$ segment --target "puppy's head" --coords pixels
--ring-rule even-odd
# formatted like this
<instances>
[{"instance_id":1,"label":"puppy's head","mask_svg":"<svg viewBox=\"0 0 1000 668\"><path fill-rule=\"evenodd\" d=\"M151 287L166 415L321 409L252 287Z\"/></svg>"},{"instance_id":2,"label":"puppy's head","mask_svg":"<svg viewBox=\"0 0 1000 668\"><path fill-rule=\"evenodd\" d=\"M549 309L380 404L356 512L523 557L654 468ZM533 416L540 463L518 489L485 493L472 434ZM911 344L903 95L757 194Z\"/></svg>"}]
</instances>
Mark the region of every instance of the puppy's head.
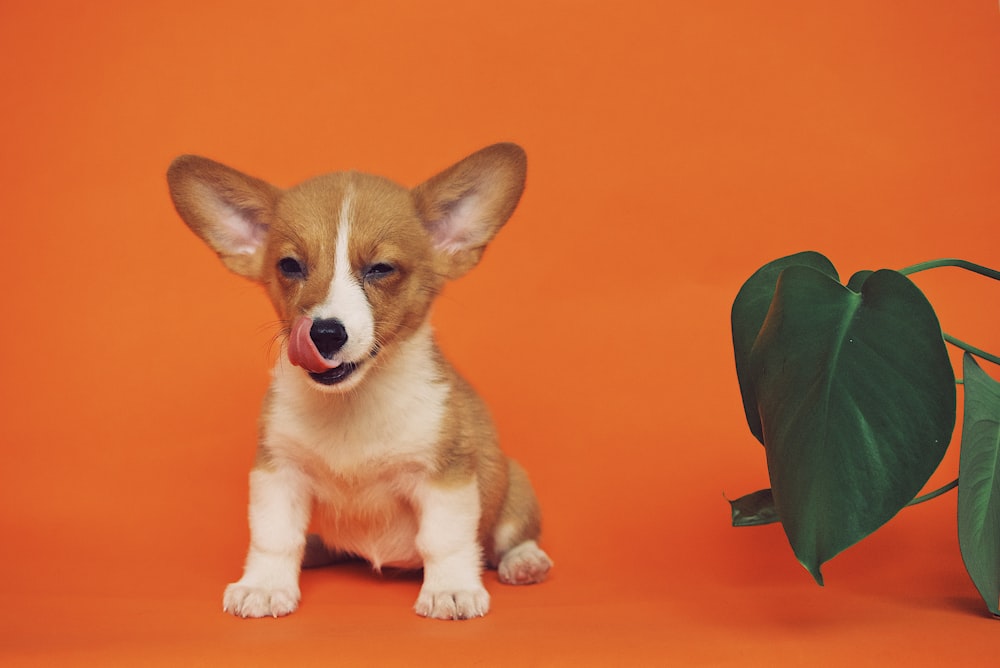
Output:
<instances>
[{"instance_id":1,"label":"puppy's head","mask_svg":"<svg viewBox=\"0 0 1000 668\"><path fill-rule=\"evenodd\" d=\"M444 281L459 277L477 264L487 244L511 215L523 190L526 162L524 152L514 144L497 144L478 151L411 190L382 178L353 172L324 175L285 190L200 156L177 157L167 173L173 203L184 222L216 252L227 268L264 286L279 316L288 324L288 358L312 378L317 388L336 392L349 390L359 384L377 356L392 354L392 348L420 326Z\"/></svg>"}]
</instances>

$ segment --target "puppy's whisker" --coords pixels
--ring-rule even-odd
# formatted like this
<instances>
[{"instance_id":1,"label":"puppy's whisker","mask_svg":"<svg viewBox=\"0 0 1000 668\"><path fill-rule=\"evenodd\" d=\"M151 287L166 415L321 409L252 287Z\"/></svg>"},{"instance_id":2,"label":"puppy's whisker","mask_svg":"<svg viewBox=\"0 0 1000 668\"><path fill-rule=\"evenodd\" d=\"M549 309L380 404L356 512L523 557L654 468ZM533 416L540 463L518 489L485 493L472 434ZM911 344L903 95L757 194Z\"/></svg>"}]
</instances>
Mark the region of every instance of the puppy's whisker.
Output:
<instances>
[{"instance_id":1,"label":"puppy's whisker","mask_svg":"<svg viewBox=\"0 0 1000 668\"><path fill-rule=\"evenodd\" d=\"M287 320L280 319L270 321L261 325L258 329L259 333L270 330L271 335L268 339L266 346L266 353L269 358L275 357L275 346L280 347L280 342L288 336L290 331L290 326Z\"/></svg>"}]
</instances>

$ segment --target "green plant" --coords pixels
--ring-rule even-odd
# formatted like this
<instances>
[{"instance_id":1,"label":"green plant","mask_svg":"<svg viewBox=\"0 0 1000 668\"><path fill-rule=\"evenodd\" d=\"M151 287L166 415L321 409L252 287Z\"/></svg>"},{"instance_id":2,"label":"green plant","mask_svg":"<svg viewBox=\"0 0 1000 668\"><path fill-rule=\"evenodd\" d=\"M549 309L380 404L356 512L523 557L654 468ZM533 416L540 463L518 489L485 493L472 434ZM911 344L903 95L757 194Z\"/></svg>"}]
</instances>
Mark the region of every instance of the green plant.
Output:
<instances>
[{"instance_id":1,"label":"green plant","mask_svg":"<svg viewBox=\"0 0 1000 668\"><path fill-rule=\"evenodd\" d=\"M832 263L819 253L805 252L772 261L753 274L740 289L732 307L732 331L737 374L748 424L753 435L764 445L771 487L731 501L733 526L748 526L781 522L797 560L823 585L821 565L878 529L905 506L927 500L958 486L958 538L967 570L990 611L998 616L1000 599L1000 385L980 369L977 357L1000 365L1000 359L942 332L933 307L907 275L942 266L956 266L999 280L1000 272L960 260L938 260L903 269L858 272L843 285ZM956 419L956 383L964 383L964 413L958 481L914 499L939 465L951 441ZM963 348L963 381L956 381L945 342Z\"/></svg>"}]
</instances>

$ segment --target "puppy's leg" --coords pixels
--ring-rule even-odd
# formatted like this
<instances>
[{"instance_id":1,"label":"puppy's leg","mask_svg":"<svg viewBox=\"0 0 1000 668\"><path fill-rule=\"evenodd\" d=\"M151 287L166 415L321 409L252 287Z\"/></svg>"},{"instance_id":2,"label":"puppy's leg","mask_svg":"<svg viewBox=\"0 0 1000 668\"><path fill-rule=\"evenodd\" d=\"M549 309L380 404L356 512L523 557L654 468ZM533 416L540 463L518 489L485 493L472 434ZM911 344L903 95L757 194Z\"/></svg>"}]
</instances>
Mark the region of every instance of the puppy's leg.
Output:
<instances>
[{"instance_id":1,"label":"puppy's leg","mask_svg":"<svg viewBox=\"0 0 1000 668\"><path fill-rule=\"evenodd\" d=\"M309 515L310 503L306 482L301 474L288 467L273 467L259 466L250 474L250 498L249 517L251 541L242 578L227 587L224 597L224 610L238 616L247 617L283 616L297 609L300 596L298 581L305 542L305 533Z\"/></svg>"},{"instance_id":2,"label":"puppy's leg","mask_svg":"<svg viewBox=\"0 0 1000 668\"><path fill-rule=\"evenodd\" d=\"M499 579L506 584L533 584L544 580L553 564L548 555L536 544L540 531L540 512L534 492L524 470L515 462L511 461L509 469L508 491L494 535L494 545Z\"/></svg>"},{"instance_id":3,"label":"puppy's leg","mask_svg":"<svg viewBox=\"0 0 1000 668\"><path fill-rule=\"evenodd\" d=\"M477 480L473 477L465 482L426 483L420 486L415 497L420 523L416 545L424 563L424 581L414 609L421 616L442 619L466 619L485 615L489 609L490 598L481 581L482 554L477 535L480 513L480 500Z\"/></svg>"}]
</instances>

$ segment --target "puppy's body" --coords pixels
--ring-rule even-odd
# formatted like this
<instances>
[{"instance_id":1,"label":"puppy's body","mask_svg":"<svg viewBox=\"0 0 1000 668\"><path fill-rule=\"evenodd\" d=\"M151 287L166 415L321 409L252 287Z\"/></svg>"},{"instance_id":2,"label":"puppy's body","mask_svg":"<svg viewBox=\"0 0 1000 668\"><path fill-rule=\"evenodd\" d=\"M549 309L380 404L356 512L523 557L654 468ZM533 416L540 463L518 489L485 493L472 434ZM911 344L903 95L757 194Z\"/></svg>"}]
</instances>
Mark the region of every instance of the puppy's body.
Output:
<instances>
[{"instance_id":1,"label":"puppy's body","mask_svg":"<svg viewBox=\"0 0 1000 668\"><path fill-rule=\"evenodd\" d=\"M415 608L420 615L441 618L467 618L486 614L490 601L480 579L483 560L499 569L501 581L522 584L543 580L552 563L537 545L539 514L534 494L522 470L501 453L488 412L478 396L442 357L434 342L427 314L445 279L459 277L477 263L485 246L514 209L523 186L524 154L514 145L497 145L478 152L411 191L380 178L354 173L326 175L284 191L203 158L183 156L170 167L169 178L174 203L185 222L214 249L229 268L262 284L289 330L262 413L258 456L251 478L250 522L251 542L243 578L226 589L224 608L241 616L276 616L293 612L299 601L298 576L313 508L322 541L331 552L363 556L374 565L424 569L424 581Z\"/></svg>"}]
</instances>

